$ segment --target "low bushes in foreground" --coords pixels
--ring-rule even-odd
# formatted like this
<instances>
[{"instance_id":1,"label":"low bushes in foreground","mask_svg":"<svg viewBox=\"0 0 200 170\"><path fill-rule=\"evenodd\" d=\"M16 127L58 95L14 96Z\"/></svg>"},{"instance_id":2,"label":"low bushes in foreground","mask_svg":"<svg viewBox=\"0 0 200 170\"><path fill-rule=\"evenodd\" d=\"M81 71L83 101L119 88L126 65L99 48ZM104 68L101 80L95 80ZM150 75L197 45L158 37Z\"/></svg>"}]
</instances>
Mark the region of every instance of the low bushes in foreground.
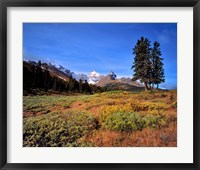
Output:
<instances>
[{"instance_id":1,"label":"low bushes in foreground","mask_svg":"<svg viewBox=\"0 0 200 170\"><path fill-rule=\"evenodd\" d=\"M24 113L23 124L23 146L28 147L36 146L41 147L72 147L76 146L80 147L103 146L176 146L176 137L177 131L176 127L177 117L177 96L176 91L157 91L136 93L124 91L115 91L89 95L82 95L78 94L74 95L52 95L30 96L24 96L23 101L23 109Z\"/></svg>"},{"instance_id":2,"label":"low bushes in foreground","mask_svg":"<svg viewBox=\"0 0 200 170\"><path fill-rule=\"evenodd\" d=\"M113 113L108 116L105 120L104 125L103 123L104 128L109 129L107 130L122 131L133 131L142 130L142 129L147 127L150 128L159 128L165 126L167 123L167 118L165 115L157 114L158 115L147 114L146 116L142 117L140 114L136 113L130 113L116 112L118 113Z\"/></svg>"},{"instance_id":3,"label":"low bushes in foreground","mask_svg":"<svg viewBox=\"0 0 200 170\"><path fill-rule=\"evenodd\" d=\"M69 111L71 112L62 113L62 114L55 112L40 116L28 118L24 118L23 138L23 146L30 147L36 146L41 147L48 147L71 146L78 146L77 139L87 134L93 130L97 128L97 122L95 118L93 116L86 112L81 112ZM84 144L79 144L82 145Z\"/></svg>"}]
</instances>

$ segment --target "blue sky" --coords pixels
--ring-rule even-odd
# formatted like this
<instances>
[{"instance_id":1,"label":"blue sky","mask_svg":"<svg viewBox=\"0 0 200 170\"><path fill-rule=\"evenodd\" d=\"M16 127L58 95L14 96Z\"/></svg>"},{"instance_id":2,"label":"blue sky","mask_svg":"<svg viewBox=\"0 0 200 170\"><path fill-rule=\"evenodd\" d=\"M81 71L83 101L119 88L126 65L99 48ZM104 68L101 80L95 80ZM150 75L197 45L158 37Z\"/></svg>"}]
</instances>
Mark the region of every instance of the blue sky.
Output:
<instances>
[{"instance_id":1,"label":"blue sky","mask_svg":"<svg viewBox=\"0 0 200 170\"><path fill-rule=\"evenodd\" d=\"M177 86L177 23L23 23L23 58L30 60L49 62L63 66L76 73L83 73L87 74L94 70L106 76L110 71L114 71L118 77L128 77L132 78L133 71L131 69L133 58L132 50L139 38L143 36L149 39L152 45L154 41L159 41L164 64L165 76L165 83L161 84L161 87L171 89Z\"/></svg>"}]
</instances>

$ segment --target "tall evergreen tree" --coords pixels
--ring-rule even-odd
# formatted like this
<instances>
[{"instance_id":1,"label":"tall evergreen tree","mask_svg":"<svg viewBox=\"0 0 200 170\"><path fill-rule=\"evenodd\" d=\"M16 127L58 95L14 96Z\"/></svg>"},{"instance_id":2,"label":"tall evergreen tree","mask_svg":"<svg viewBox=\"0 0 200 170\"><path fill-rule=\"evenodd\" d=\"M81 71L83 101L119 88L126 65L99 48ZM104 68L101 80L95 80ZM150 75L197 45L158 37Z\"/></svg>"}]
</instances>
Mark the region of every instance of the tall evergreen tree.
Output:
<instances>
[{"instance_id":1,"label":"tall evergreen tree","mask_svg":"<svg viewBox=\"0 0 200 170\"><path fill-rule=\"evenodd\" d=\"M46 68L43 74L44 74L44 86L46 93L48 90L50 82L50 77L51 79L50 74L47 68Z\"/></svg>"},{"instance_id":2,"label":"tall evergreen tree","mask_svg":"<svg viewBox=\"0 0 200 170\"><path fill-rule=\"evenodd\" d=\"M75 83L75 82L72 76L70 76L69 79L69 89L70 91L74 91L75 87L74 89Z\"/></svg>"},{"instance_id":3,"label":"tall evergreen tree","mask_svg":"<svg viewBox=\"0 0 200 170\"><path fill-rule=\"evenodd\" d=\"M142 38L138 40L134 48L133 49L133 54L135 55L133 64L132 68L134 72L132 80L135 81L139 79L140 81L144 83L145 89L146 90L150 89L149 85L151 76L152 69L151 66L151 53L150 42L147 38L141 37Z\"/></svg>"},{"instance_id":4,"label":"tall evergreen tree","mask_svg":"<svg viewBox=\"0 0 200 170\"><path fill-rule=\"evenodd\" d=\"M82 89L83 85L81 78L79 81L79 92L82 93Z\"/></svg>"},{"instance_id":5,"label":"tall evergreen tree","mask_svg":"<svg viewBox=\"0 0 200 170\"><path fill-rule=\"evenodd\" d=\"M44 83L43 82L44 78L43 80L43 76L42 72L43 74L41 67L41 61L39 60L36 66L36 76L37 82L36 82L38 87L41 88L43 88Z\"/></svg>"},{"instance_id":6,"label":"tall evergreen tree","mask_svg":"<svg viewBox=\"0 0 200 170\"><path fill-rule=\"evenodd\" d=\"M160 45L156 40L153 45L152 52L151 50L152 66L152 74L151 78L152 88L154 88L154 84L156 84L158 89L160 83L165 82L165 79L163 65L164 67L163 61L162 63L163 58L161 58L161 54Z\"/></svg>"},{"instance_id":7,"label":"tall evergreen tree","mask_svg":"<svg viewBox=\"0 0 200 170\"><path fill-rule=\"evenodd\" d=\"M53 88L52 86L53 90L55 90L56 92L57 88L57 78L55 76L53 79Z\"/></svg>"}]
</instances>

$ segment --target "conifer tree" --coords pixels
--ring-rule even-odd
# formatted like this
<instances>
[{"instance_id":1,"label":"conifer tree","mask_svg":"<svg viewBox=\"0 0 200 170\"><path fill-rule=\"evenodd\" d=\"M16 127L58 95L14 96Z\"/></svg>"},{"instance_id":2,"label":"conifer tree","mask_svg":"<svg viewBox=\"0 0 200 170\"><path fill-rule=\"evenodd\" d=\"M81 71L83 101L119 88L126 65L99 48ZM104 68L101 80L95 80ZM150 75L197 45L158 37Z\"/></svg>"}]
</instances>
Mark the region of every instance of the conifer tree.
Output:
<instances>
[{"instance_id":1,"label":"conifer tree","mask_svg":"<svg viewBox=\"0 0 200 170\"><path fill-rule=\"evenodd\" d=\"M151 53L150 42L147 38L141 37L142 38L138 40L134 48L133 49L133 53L135 56L132 68L134 72L133 77L133 81L139 80L144 83L145 89L146 90L150 89L149 85L151 76Z\"/></svg>"},{"instance_id":2,"label":"conifer tree","mask_svg":"<svg viewBox=\"0 0 200 170\"><path fill-rule=\"evenodd\" d=\"M81 78L79 81L79 92L82 93L82 89L83 85Z\"/></svg>"},{"instance_id":3,"label":"conifer tree","mask_svg":"<svg viewBox=\"0 0 200 170\"><path fill-rule=\"evenodd\" d=\"M43 86L43 79L42 74L43 76L41 66L41 61L39 60L36 66L36 80L37 78L36 82L37 80L36 84L37 82L37 87L42 88Z\"/></svg>"},{"instance_id":4,"label":"conifer tree","mask_svg":"<svg viewBox=\"0 0 200 170\"><path fill-rule=\"evenodd\" d=\"M44 72L44 86L46 93L48 90L50 82L50 77L51 79L50 74L47 68L46 68Z\"/></svg>"},{"instance_id":5,"label":"conifer tree","mask_svg":"<svg viewBox=\"0 0 200 170\"><path fill-rule=\"evenodd\" d=\"M69 89L70 91L74 91L74 87L75 85L74 80L72 76L70 76L69 79Z\"/></svg>"},{"instance_id":6,"label":"conifer tree","mask_svg":"<svg viewBox=\"0 0 200 170\"><path fill-rule=\"evenodd\" d=\"M160 45L156 40L153 45L152 52L151 51L152 61L152 76L151 80L152 84L152 88L154 88L154 84L156 84L158 89L160 83L165 82L165 79L163 65L164 67L163 61L162 63L163 58L161 58L161 54Z\"/></svg>"}]
</instances>

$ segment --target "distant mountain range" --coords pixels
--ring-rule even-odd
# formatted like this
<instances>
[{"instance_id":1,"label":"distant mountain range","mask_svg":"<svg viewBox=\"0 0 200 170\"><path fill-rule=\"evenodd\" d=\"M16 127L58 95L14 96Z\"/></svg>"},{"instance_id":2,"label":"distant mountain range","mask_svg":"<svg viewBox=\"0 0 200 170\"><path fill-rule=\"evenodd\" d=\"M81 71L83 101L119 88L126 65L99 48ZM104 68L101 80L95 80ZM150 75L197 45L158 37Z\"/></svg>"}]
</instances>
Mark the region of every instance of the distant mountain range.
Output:
<instances>
[{"instance_id":1,"label":"distant mountain range","mask_svg":"<svg viewBox=\"0 0 200 170\"><path fill-rule=\"evenodd\" d=\"M130 78L126 77L121 78L117 78L117 76L112 70L109 74L105 75L102 75L99 73L95 71L89 72L91 73L86 74L80 73L82 74L77 74L64 67L63 66L50 63L41 63L41 68L44 70L48 70L51 76L54 76L66 81L71 77L77 80L78 81L82 80L84 84L85 80L86 81L90 84L95 84L96 86L105 87L110 90L132 90L137 91L144 90L144 86L138 81L132 81ZM37 62L33 61L24 60L24 64L33 65L37 65Z\"/></svg>"}]
</instances>

